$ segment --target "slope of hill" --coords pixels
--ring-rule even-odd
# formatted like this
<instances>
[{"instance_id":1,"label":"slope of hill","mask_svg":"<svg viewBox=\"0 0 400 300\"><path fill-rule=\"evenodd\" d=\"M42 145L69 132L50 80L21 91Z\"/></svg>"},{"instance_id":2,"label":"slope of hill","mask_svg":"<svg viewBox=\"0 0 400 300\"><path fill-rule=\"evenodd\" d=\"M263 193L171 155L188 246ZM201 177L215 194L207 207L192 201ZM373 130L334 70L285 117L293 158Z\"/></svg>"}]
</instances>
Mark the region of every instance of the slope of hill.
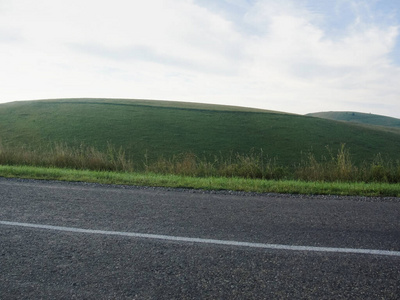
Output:
<instances>
[{"instance_id":1,"label":"slope of hill","mask_svg":"<svg viewBox=\"0 0 400 300\"><path fill-rule=\"evenodd\" d=\"M299 163L304 154L311 151L318 157L328 155L327 146L335 153L343 142L350 150L355 162L370 160L379 153L394 160L400 159L400 134L385 131L378 128L368 128L351 123L339 122L318 118L245 108L176 102L112 99L57 99L6 103L0 105L0 138L3 145L24 146L35 148L43 148L54 142L61 142L71 146L92 145L101 150L105 150L108 142L117 147L122 147L138 166L146 159L153 160L162 156L167 158L177 154L191 152L197 155L215 158L240 153L248 154L253 149L257 154L261 151L270 158L277 158L279 164L288 165Z\"/></svg>"},{"instance_id":2,"label":"slope of hill","mask_svg":"<svg viewBox=\"0 0 400 300\"><path fill-rule=\"evenodd\" d=\"M344 121L358 123L369 125L382 126L389 127L400 128L400 119L384 116L374 114L370 114L355 112L341 112L338 111L334 112L325 112L311 113L306 115L310 116L339 121Z\"/></svg>"}]
</instances>

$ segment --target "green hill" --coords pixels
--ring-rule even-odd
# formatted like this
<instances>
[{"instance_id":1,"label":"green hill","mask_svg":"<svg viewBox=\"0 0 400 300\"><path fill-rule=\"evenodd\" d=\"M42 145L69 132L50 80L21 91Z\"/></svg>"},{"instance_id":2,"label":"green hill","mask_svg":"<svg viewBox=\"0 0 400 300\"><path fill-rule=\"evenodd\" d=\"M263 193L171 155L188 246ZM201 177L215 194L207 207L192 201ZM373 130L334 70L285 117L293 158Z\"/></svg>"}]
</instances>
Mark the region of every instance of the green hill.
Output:
<instances>
[{"instance_id":1,"label":"green hill","mask_svg":"<svg viewBox=\"0 0 400 300\"><path fill-rule=\"evenodd\" d=\"M334 112L325 112L311 113L306 116L310 116L339 121L344 121L358 123L368 125L383 126L387 127L400 128L400 119L379 115L374 114L370 114L355 112L341 112L338 111Z\"/></svg>"},{"instance_id":2,"label":"green hill","mask_svg":"<svg viewBox=\"0 0 400 300\"><path fill-rule=\"evenodd\" d=\"M112 99L57 99L53 100L29 101L0 104L0 138L3 145L22 146L41 149L54 142L61 142L74 147L84 144L93 146L101 150L106 149L108 143L124 149L137 165L141 165L147 156L152 161L162 156L167 158L177 154L191 152L200 156L227 156L237 153L247 154L253 149L257 152L261 150L270 158L277 158L280 165L292 165L300 162L303 153L311 151L318 157L327 154L326 145L335 152L343 142L353 156L355 162L370 160L378 153L393 160L400 159L400 133L389 132L377 127L368 128L351 123L340 122L318 118L263 110L228 106L162 101Z\"/></svg>"}]
</instances>

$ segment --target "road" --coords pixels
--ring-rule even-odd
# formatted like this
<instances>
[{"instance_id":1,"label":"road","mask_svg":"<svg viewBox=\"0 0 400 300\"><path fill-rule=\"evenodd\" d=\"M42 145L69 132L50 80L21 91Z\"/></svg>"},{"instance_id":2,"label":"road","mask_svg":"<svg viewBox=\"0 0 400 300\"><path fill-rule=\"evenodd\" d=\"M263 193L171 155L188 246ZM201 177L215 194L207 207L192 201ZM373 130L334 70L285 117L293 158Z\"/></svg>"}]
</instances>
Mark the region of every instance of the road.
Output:
<instances>
[{"instance_id":1,"label":"road","mask_svg":"<svg viewBox=\"0 0 400 300\"><path fill-rule=\"evenodd\" d=\"M382 299L397 299L400 294L400 198L385 199L317 196L263 195L228 192L208 192L172 189L109 186L83 183L68 183L0 178L0 299Z\"/></svg>"}]
</instances>

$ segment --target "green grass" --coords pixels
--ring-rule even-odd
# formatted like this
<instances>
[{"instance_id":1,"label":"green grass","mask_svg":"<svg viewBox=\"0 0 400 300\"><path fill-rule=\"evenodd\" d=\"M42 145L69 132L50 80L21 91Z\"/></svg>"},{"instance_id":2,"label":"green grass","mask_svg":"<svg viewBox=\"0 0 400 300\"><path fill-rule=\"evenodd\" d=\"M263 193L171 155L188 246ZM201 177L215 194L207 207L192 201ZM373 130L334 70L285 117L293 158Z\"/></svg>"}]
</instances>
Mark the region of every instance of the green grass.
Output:
<instances>
[{"instance_id":1,"label":"green grass","mask_svg":"<svg viewBox=\"0 0 400 300\"><path fill-rule=\"evenodd\" d=\"M210 190L227 190L266 193L314 194L327 195L375 196L400 197L400 184L372 183L350 183L328 182L311 182L288 180L277 181L273 180L249 179L233 177L229 178L215 177L197 178L186 176L154 174L150 173L112 172L81 170L76 170L60 168L45 168L26 166L0 166L0 176L11 178L15 177L22 178L83 182L92 182L106 184L131 185L197 189Z\"/></svg>"},{"instance_id":2,"label":"green grass","mask_svg":"<svg viewBox=\"0 0 400 300\"><path fill-rule=\"evenodd\" d=\"M386 129L382 127L365 126L310 117L246 108L191 103L138 100L110 99L61 99L55 100L17 102L0 105L0 154L1 176L8 176L107 183L211 189L222 189L261 192L390 196L399 196L400 166L400 131Z\"/></svg>"},{"instance_id":3,"label":"green grass","mask_svg":"<svg viewBox=\"0 0 400 300\"><path fill-rule=\"evenodd\" d=\"M311 151L318 160L327 155L326 145L335 153L343 142L350 149L354 163L359 164L365 161L371 162L379 152L383 158L395 161L400 159L400 133L386 131L379 128L371 128L323 119L247 108L176 102L114 99L61 99L57 100L19 102L0 104L0 139L5 146L22 147L44 152L56 143L79 149L82 144L106 152L109 144L124 151L126 159L133 163L135 170L144 171L147 165L154 164L162 158L169 160L181 154L191 153L202 160L213 161L217 158L226 160L239 154L244 155L253 152L262 152L266 159L274 159L280 166L291 167L300 162Z\"/></svg>"},{"instance_id":4,"label":"green grass","mask_svg":"<svg viewBox=\"0 0 400 300\"><path fill-rule=\"evenodd\" d=\"M365 162L360 166L356 166L353 162L349 151L343 143L338 153L334 153L327 149L328 158L323 160L317 160L312 153L308 154L307 160L302 161L291 168L280 165L275 161L264 156L263 152L258 153L253 151L245 155L237 154L226 157L220 156L208 161L205 157L200 158L192 153L178 155L168 159L162 157L154 162L145 162L143 172L167 175L180 175L200 178L205 177L236 177L268 180L273 179L278 180L283 179L332 182L336 181L345 182L377 182L400 183L400 161L386 161L379 155L369 164ZM127 158L122 147L118 149L109 144L106 151L102 152L91 146L80 145L76 148L62 144L55 144L47 149L32 149L4 146L0 143L0 165L24 165L28 166L66 168L81 170L136 172L142 169L135 169L133 162Z\"/></svg>"}]
</instances>

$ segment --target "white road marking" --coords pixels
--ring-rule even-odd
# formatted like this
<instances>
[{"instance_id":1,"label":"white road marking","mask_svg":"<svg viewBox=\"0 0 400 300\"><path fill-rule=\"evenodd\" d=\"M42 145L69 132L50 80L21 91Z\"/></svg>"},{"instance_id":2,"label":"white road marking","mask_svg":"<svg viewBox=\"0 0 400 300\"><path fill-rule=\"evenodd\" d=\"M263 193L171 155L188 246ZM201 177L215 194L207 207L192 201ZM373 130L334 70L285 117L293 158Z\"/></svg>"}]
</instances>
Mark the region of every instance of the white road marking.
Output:
<instances>
[{"instance_id":1,"label":"white road marking","mask_svg":"<svg viewBox=\"0 0 400 300\"><path fill-rule=\"evenodd\" d=\"M235 241L197 238L184 237L163 235L128 232L110 231L86 229L69 227L47 225L27 223L0 221L0 225L34 228L78 233L91 234L111 235L160 240L208 244L221 245L269 249L278 250L301 251L326 252L343 253L366 254L373 255L396 256L400 256L400 251L379 250L369 249L344 248L326 247L304 246L300 246L276 244L256 243Z\"/></svg>"}]
</instances>

